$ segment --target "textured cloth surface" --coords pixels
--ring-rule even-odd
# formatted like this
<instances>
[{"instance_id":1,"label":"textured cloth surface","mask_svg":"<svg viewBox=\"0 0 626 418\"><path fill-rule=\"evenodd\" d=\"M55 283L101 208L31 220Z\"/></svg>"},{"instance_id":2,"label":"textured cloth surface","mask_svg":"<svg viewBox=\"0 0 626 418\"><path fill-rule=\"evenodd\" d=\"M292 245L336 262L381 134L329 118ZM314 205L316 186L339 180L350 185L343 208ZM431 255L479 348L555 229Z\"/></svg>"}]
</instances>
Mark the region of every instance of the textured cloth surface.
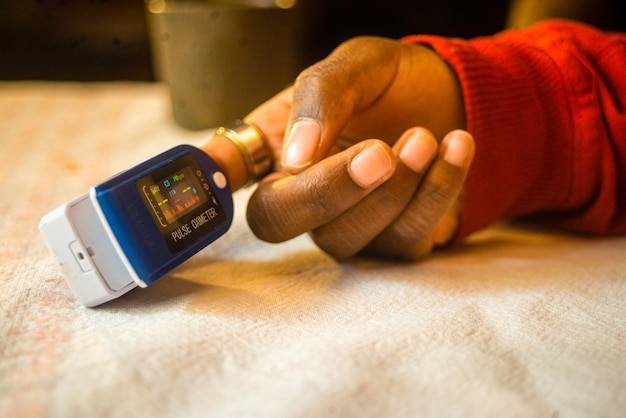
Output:
<instances>
[{"instance_id":1,"label":"textured cloth surface","mask_svg":"<svg viewBox=\"0 0 626 418\"><path fill-rule=\"evenodd\" d=\"M626 406L626 237L591 239L502 224L473 235L464 246L411 265L363 259L337 262L320 251L304 236L278 246L259 242L250 232L244 218L248 190L235 194L236 219L228 234L151 287L133 291L94 310L78 306L36 228L41 216L115 173L180 142L200 144L207 133L185 133L170 121L167 93L163 86L148 84L70 84L0 83L0 135L1 147L0 228L0 417L563 417L623 417Z\"/></svg>"}]
</instances>

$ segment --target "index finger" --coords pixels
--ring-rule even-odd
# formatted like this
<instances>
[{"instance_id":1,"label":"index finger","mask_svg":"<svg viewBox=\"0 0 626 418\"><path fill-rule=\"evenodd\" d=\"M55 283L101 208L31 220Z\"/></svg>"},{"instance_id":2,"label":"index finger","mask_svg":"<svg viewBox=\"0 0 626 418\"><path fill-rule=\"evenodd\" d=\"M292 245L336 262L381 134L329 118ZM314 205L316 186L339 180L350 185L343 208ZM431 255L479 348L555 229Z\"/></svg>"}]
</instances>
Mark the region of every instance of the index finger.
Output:
<instances>
[{"instance_id":1,"label":"index finger","mask_svg":"<svg viewBox=\"0 0 626 418\"><path fill-rule=\"evenodd\" d=\"M247 213L248 223L255 235L268 242L282 242L314 229L329 222L346 211L391 177L396 168L395 157L390 147L382 141L368 140L360 143L342 152L325 159L296 175L274 173L261 183L250 199Z\"/></svg>"}]
</instances>

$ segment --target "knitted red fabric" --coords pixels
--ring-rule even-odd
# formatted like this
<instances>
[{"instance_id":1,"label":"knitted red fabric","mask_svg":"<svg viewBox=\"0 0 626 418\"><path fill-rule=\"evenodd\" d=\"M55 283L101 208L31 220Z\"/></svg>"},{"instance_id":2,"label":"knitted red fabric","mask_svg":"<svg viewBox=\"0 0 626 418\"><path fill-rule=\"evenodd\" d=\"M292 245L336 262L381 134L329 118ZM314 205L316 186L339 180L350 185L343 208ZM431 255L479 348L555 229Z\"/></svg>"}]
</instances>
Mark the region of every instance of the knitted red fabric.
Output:
<instances>
[{"instance_id":1,"label":"knitted red fabric","mask_svg":"<svg viewBox=\"0 0 626 418\"><path fill-rule=\"evenodd\" d=\"M529 216L538 216L554 225L574 231L601 234L626 233L626 34L605 33L584 25L565 21L548 21L524 30L509 30L493 36L467 40L418 35L405 38L404 42L428 44L449 63L456 73L463 91L468 130L474 135L476 142L476 155L466 183L464 210L457 241L474 231L502 218Z\"/></svg>"}]
</instances>

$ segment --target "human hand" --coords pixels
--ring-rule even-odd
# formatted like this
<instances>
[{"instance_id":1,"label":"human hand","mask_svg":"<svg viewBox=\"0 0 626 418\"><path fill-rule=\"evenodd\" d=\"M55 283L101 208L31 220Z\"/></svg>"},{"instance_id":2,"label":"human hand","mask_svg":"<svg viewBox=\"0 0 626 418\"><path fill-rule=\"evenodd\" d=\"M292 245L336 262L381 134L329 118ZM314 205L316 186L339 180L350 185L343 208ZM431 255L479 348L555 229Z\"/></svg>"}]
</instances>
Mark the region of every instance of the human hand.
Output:
<instances>
[{"instance_id":1,"label":"human hand","mask_svg":"<svg viewBox=\"0 0 626 418\"><path fill-rule=\"evenodd\" d=\"M462 201L460 197L464 180L474 153L474 139L465 131L458 130L450 132L439 146L433 135L423 128L411 128L391 147L379 140L364 140L344 151L328 157L295 175L282 172L273 173L262 182L251 198L248 207L248 223L257 236L271 242L284 241L308 231L318 246L336 258L344 258L360 253L382 257L415 260L430 252L434 247L448 242L457 229Z\"/></svg>"},{"instance_id":2,"label":"human hand","mask_svg":"<svg viewBox=\"0 0 626 418\"><path fill-rule=\"evenodd\" d=\"M248 221L256 235L267 241L278 242L309 232L320 247L338 259L362 252L382 256L415 259L431 251L434 246L448 241L458 226L461 203L459 196L474 150L473 140L466 132L454 131L439 146L435 138L441 138L448 132L464 126L464 115L460 90L454 75L447 65L429 48L376 38L359 38L343 44L325 60L303 72L294 85L253 111L245 120L258 126L264 133L277 161L276 172L265 178L251 198L248 209ZM429 129L419 129L414 126L425 126Z\"/></svg>"}]
</instances>

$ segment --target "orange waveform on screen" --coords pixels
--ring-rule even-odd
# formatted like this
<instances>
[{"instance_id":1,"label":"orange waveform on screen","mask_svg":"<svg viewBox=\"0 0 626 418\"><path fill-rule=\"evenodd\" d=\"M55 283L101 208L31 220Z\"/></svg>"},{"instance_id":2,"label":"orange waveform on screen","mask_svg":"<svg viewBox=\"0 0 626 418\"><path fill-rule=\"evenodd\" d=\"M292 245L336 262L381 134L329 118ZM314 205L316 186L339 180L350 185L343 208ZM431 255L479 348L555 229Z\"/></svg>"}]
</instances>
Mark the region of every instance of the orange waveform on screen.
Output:
<instances>
[{"instance_id":1,"label":"orange waveform on screen","mask_svg":"<svg viewBox=\"0 0 626 418\"><path fill-rule=\"evenodd\" d=\"M179 214L196 205L200 201L200 197L196 194L195 194L183 202L176 203L175 205L168 205L169 207L168 209L162 208L162 212L168 222Z\"/></svg>"}]
</instances>

